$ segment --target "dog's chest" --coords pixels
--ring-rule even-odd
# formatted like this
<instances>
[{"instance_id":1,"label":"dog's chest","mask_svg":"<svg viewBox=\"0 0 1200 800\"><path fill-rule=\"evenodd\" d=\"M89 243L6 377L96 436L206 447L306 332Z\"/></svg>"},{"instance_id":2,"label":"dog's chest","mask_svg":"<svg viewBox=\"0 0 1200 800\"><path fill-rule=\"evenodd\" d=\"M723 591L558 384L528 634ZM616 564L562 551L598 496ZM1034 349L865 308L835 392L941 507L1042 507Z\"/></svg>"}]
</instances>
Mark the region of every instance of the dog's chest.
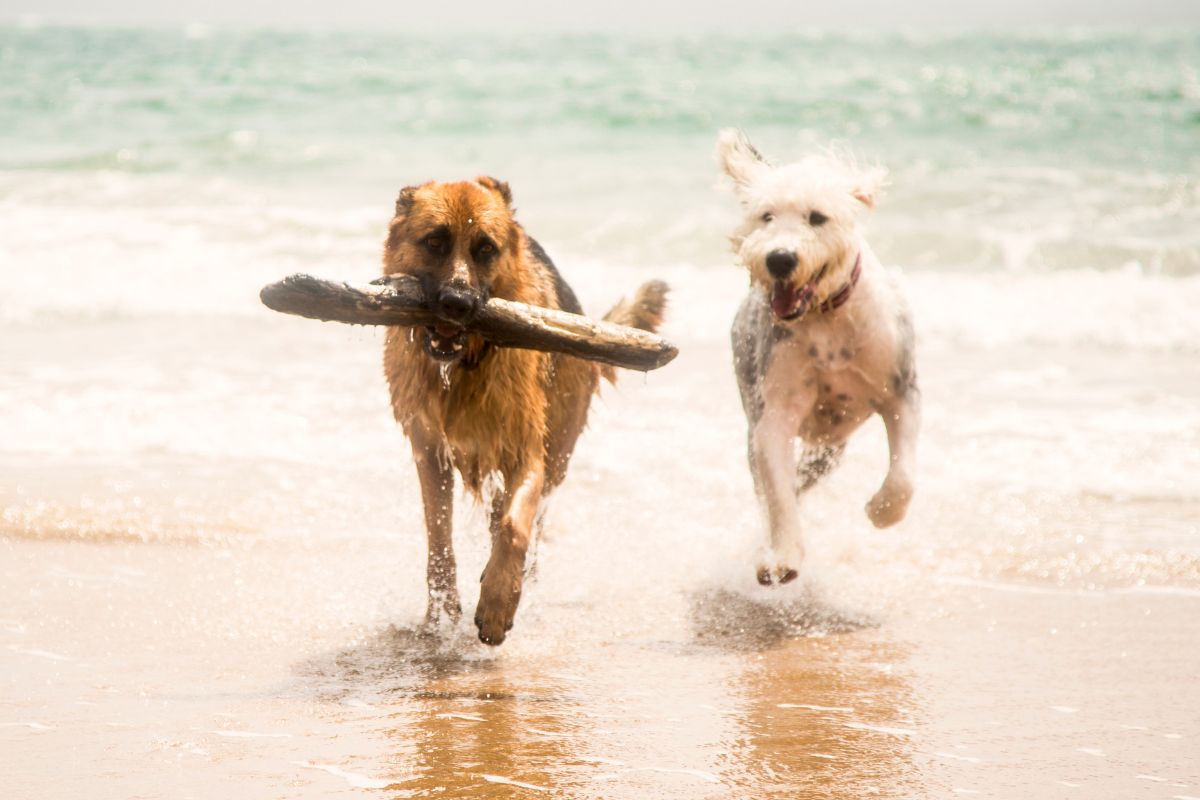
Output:
<instances>
[{"instance_id":1,"label":"dog's chest","mask_svg":"<svg viewBox=\"0 0 1200 800\"><path fill-rule=\"evenodd\" d=\"M761 388L766 401L786 402L793 399L802 401L809 396L830 392L846 392L860 381L854 362L858 349L852 339L828 328L796 331L777 327L771 334L774 339L764 371Z\"/></svg>"},{"instance_id":2,"label":"dog's chest","mask_svg":"<svg viewBox=\"0 0 1200 800\"><path fill-rule=\"evenodd\" d=\"M868 378L862 367L863 357L869 355L853 336L833 326L804 326L799 329L774 329L774 339L760 384L764 407L781 411L798 422L801 435L807 440L822 441L846 436L873 412L873 395Z\"/></svg>"}]
</instances>

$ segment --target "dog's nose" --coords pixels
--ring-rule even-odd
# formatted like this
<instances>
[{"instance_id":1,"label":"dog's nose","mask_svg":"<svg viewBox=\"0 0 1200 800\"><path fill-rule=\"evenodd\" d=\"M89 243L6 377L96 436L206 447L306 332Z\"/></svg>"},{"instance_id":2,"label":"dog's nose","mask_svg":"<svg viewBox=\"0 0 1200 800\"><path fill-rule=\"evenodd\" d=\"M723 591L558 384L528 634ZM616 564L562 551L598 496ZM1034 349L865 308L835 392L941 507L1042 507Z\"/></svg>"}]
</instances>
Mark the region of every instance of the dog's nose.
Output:
<instances>
[{"instance_id":1,"label":"dog's nose","mask_svg":"<svg viewBox=\"0 0 1200 800\"><path fill-rule=\"evenodd\" d=\"M478 295L470 291L450 287L446 287L439 292L438 299L439 312L444 318L456 322L465 322L474 314L478 307L479 301Z\"/></svg>"},{"instance_id":2,"label":"dog's nose","mask_svg":"<svg viewBox=\"0 0 1200 800\"><path fill-rule=\"evenodd\" d=\"M782 279L787 277L795 268L797 264L797 258L795 254L789 251L783 250L774 250L767 255L766 260L766 267L769 273L777 279Z\"/></svg>"}]
</instances>

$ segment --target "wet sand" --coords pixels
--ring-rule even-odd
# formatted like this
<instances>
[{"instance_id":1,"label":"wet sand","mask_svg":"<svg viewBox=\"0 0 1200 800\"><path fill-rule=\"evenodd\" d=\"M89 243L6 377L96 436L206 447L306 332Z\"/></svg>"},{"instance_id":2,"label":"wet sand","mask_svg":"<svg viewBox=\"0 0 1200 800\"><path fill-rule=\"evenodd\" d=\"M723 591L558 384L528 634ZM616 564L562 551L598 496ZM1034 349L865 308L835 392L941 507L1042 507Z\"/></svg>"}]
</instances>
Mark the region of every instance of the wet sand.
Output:
<instances>
[{"instance_id":1,"label":"wet sand","mask_svg":"<svg viewBox=\"0 0 1200 800\"><path fill-rule=\"evenodd\" d=\"M1079 592L927 580L911 586L910 603L874 618L855 613L829 597L796 589L782 602L715 588L686 595L677 624L647 631L636 619L637 598L622 598L593 624L587 605L548 596L535 583L519 618L520 634L499 650L482 649L466 629L430 639L380 621L378 589L387 585L393 552L382 542L347 542L326 550L261 541L232 547L10 541L3 541L1 741L0 779L9 798L312 797L371 792L390 797L878 797L1171 798L1200 796L1200 694L1195 623L1200 597L1186 593L1139 591Z\"/></svg>"}]
</instances>

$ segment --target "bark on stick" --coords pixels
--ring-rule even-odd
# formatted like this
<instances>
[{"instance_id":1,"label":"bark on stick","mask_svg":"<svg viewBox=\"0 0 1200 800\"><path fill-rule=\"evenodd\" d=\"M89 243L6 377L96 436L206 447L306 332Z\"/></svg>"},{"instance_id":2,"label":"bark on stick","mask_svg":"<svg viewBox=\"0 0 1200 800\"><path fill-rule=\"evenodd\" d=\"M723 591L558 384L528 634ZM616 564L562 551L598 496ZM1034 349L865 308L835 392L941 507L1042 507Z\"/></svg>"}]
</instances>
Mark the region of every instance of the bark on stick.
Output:
<instances>
[{"instance_id":1,"label":"bark on stick","mask_svg":"<svg viewBox=\"0 0 1200 800\"><path fill-rule=\"evenodd\" d=\"M677 349L663 338L645 331L563 311L492 298L465 327L498 346L562 353L624 368L647 371L664 366L677 355ZM369 284L353 284L326 280L303 274L295 274L264 287L260 293L261 302L273 310L319 320L355 324L397 326L422 326L447 323L429 308L417 279L407 275L394 275Z\"/></svg>"}]
</instances>

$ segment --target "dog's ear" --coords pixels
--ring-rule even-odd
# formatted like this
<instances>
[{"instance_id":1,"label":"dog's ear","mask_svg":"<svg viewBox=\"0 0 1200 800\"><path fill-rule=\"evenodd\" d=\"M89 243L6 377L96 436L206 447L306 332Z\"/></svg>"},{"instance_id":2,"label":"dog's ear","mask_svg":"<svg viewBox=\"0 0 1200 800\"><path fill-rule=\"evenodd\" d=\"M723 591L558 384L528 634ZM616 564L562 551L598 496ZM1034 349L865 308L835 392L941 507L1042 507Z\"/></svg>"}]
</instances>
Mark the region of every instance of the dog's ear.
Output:
<instances>
[{"instance_id":1,"label":"dog's ear","mask_svg":"<svg viewBox=\"0 0 1200 800\"><path fill-rule=\"evenodd\" d=\"M407 223L406 218L415 204L415 198L419 187L409 185L401 190L395 202L395 213L389 224L388 235L385 245L385 272L389 273L394 270L389 266L389 254L397 248L403 239Z\"/></svg>"},{"instance_id":2,"label":"dog's ear","mask_svg":"<svg viewBox=\"0 0 1200 800\"><path fill-rule=\"evenodd\" d=\"M410 186L402 189L397 198L395 206L395 216L400 217L405 216L411 209L415 201L415 195L418 187Z\"/></svg>"},{"instance_id":3,"label":"dog's ear","mask_svg":"<svg viewBox=\"0 0 1200 800\"><path fill-rule=\"evenodd\" d=\"M870 209L874 209L887 183L887 170L877 165L858 170L853 180L850 191L851 196Z\"/></svg>"},{"instance_id":4,"label":"dog's ear","mask_svg":"<svg viewBox=\"0 0 1200 800\"><path fill-rule=\"evenodd\" d=\"M716 154L723 171L733 180L736 188L740 190L748 186L770 167L763 156L740 131L733 129L725 129L719 133Z\"/></svg>"},{"instance_id":5,"label":"dog's ear","mask_svg":"<svg viewBox=\"0 0 1200 800\"><path fill-rule=\"evenodd\" d=\"M504 200L505 204L511 206L512 200L512 194L509 185L505 182L489 176L477 176L476 182L497 194Z\"/></svg>"}]
</instances>

